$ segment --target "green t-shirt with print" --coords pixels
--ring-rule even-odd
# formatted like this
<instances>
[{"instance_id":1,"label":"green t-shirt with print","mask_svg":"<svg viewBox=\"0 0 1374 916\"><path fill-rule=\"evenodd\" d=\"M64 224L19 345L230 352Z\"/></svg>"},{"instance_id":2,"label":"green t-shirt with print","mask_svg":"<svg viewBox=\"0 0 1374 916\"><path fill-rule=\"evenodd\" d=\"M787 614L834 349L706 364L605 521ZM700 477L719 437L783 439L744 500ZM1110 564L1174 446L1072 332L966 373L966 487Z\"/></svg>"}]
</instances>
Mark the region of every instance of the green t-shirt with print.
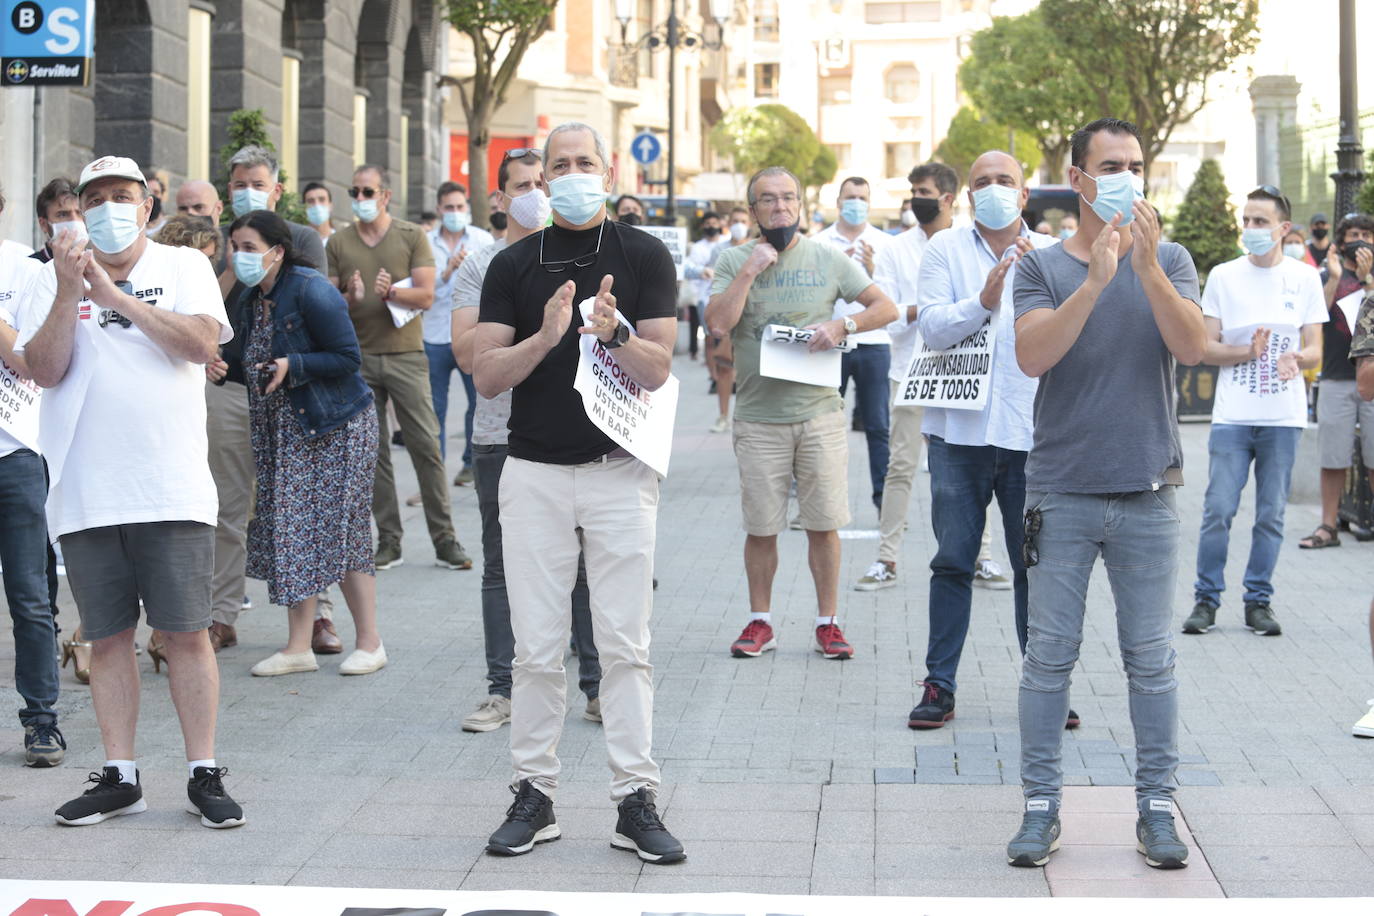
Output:
<instances>
[{"instance_id":1,"label":"green t-shirt with print","mask_svg":"<svg viewBox=\"0 0 1374 916\"><path fill-rule=\"evenodd\" d=\"M760 374L760 347L765 326L772 324L799 327L830 320L836 299L854 301L873 282L858 263L844 254L838 247L801 237L794 246L780 253L776 262L756 277L749 291L740 320L732 332L737 389L735 418L744 421L772 423L800 423L831 411L844 409L837 389L765 377ZM723 251L717 260L711 291L713 296L725 291L753 250L757 240Z\"/></svg>"}]
</instances>

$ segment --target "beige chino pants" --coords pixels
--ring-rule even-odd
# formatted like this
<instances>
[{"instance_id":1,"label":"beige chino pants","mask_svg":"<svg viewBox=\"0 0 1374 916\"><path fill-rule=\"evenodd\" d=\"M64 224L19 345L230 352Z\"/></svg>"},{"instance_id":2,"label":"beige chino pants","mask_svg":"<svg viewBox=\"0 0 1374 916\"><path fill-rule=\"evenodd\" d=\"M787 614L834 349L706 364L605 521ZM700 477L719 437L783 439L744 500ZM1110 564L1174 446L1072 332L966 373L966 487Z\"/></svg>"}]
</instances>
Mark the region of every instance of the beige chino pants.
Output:
<instances>
[{"instance_id":1,"label":"beige chino pants","mask_svg":"<svg viewBox=\"0 0 1374 916\"><path fill-rule=\"evenodd\" d=\"M227 381L222 385L206 384L208 460L218 497L218 513L215 534L214 567L212 582L212 621L234 627L241 611L245 584L246 552L246 528L252 504L255 475L254 457L251 445L248 393L243 384Z\"/></svg>"},{"instance_id":2,"label":"beige chino pants","mask_svg":"<svg viewBox=\"0 0 1374 916\"><path fill-rule=\"evenodd\" d=\"M918 470L923 444L921 429L924 407L893 407L890 412L890 453L879 516L881 537L878 560L896 564L899 554L908 513L913 480ZM890 397L894 399L901 383L890 380Z\"/></svg>"}]
</instances>

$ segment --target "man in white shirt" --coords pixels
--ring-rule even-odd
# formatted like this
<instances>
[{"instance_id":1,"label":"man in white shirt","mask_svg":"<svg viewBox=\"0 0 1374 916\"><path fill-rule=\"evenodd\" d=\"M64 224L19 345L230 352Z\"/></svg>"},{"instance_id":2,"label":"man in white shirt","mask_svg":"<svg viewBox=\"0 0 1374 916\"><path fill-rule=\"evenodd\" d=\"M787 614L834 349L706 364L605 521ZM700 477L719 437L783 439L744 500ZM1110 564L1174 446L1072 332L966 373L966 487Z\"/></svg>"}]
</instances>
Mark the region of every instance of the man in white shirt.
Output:
<instances>
[{"instance_id":1,"label":"man in white shirt","mask_svg":"<svg viewBox=\"0 0 1374 916\"><path fill-rule=\"evenodd\" d=\"M1222 367L1214 405L1209 445L1209 475L1198 547L1194 610L1182 627L1185 634L1203 634L1213 627L1222 593L1230 530L1253 461L1256 486L1256 510L1244 583L1244 626L1259 635L1278 636L1282 631L1270 605L1273 589L1272 577L1282 541L1284 516L1298 443L1307 424L1307 402L1301 371L1321 364L1323 325L1329 318L1318 273L1305 264L1284 256L1280 242L1291 226L1290 202L1278 189L1265 185L1249 193L1243 212L1242 244L1247 254L1212 269L1201 302L1208 338L1204 362Z\"/></svg>"},{"instance_id":2,"label":"man in white shirt","mask_svg":"<svg viewBox=\"0 0 1374 916\"><path fill-rule=\"evenodd\" d=\"M874 282L892 297L898 308L898 318L887 328L892 340L888 403L895 399L899 384L905 379L919 336L916 320L918 281L922 255L934 235L951 227L953 208L960 181L956 170L942 163L930 162L915 167L909 175L912 193L911 204L918 225L898 236L877 256ZM855 585L855 590L870 591L897 585L896 568L908 512L912 482L919 466L922 444L921 426L923 410L918 406L901 406L891 411L890 450L879 516L881 536L878 559Z\"/></svg>"},{"instance_id":3,"label":"man in white shirt","mask_svg":"<svg viewBox=\"0 0 1374 916\"><path fill-rule=\"evenodd\" d=\"M876 510L881 508L889 457L889 427L890 421L888 379L891 362L891 337L885 327L852 335L853 349L843 354L840 393L843 398L850 379L855 383L857 408L864 424L872 489L872 500ZM870 277L874 277L877 256L894 242L893 237L868 223L870 188L864 177L848 177L841 183L838 198L839 215L837 221L818 233L817 240L836 245L861 265ZM832 315L837 321L865 310L863 304L837 299Z\"/></svg>"},{"instance_id":4,"label":"man in white shirt","mask_svg":"<svg viewBox=\"0 0 1374 916\"><path fill-rule=\"evenodd\" d=\"M476 394L471 375L457 367L451 347L451 314L454 308L453 295L459 266L469 254L494 242L493 237L485 230L472 226L466 188L457 182L447 181L439 186L437 196L440 222L427 235L434 254L436 283L433 305L421 313L423 343L429 367L429 378L434 409L438 420L441 456L446 462L447 446L446 420L451 377L456 370L459 374L468 400L464 418L464 446L461 468L454 481L455 485L471 485L473 477L471 451ZM420 500L416 498L407 504L420 505Z\"/></svg>"},{"instance_id":5,"label":"man in white shirt","mask_svg":"<svg viewBox=\"0 0 1374 916\"><path fill-rule=\"evenodd\" d=\"M692 361L697 359L699 348L698 336L706 306L709 300L714 263L720 251L729 244L729 237L723 234L721 215L713 211L707 211L700 220L701 236L688 248L686 268L692 270L696 277L690 281L695 294L694 304L689 307L689 354Z\"/></svg>"},{"instance_id":6,"label":"man in white shirt","mask_svg":"<svg viewBox=\"0 0 1374 916\"><path fill-rule=\"evenodd\" d=\"M924 253L918 283L918 322L921 338L930 350L948 350L986 327L994 341L982 408L927 407L922 428L929 440L932 522L938 549L930 564L929 632L923 695L907 720L911 729L937 729L954 716L957 671L971 615L972 586L986 512L993 495L997 498L1013 573L1016 633L1024 652L1028 601L1027 576L1021 557L1025 495L1025 463L1033 438L1033 407L1037 383L1022 372L1016 361L1012 287L1016 261L1026 252L1058 243L1052 237L1031 232L1021 217L1028 196L1021 165L1009 154L993 151L981 155L970 168L967 187L975 224L946 232L931 241Z\"/></svg>"},{"instance_id":7,"label":"man in white shirt","mask_svg":"<svg viewBox=\"0 0 1374 916\"><path fill-rule=\"evenodd\" d=\"M163 632L172 696L186 745L191 808L206 827L221 828L243 824L243 810L226 794L214 756L219 674L208 636L217 498L208 463L203 368L232 335L212 267L200 251L159 245L143 235L152 206L143 174L131 159L103 156L84 167L77 188L92 249L67 230L52 241L53 259L35 274L20 315L17 351L36 383L46 388L40 437L53 480L46 506L49 530L61 543L85 638L93 644L90 686L107 760L87 792L57 809L56 822L74 827L147 810L134 758L139 688L133 637L143 603L149 625Z\"/></svg>"}]
</instances>

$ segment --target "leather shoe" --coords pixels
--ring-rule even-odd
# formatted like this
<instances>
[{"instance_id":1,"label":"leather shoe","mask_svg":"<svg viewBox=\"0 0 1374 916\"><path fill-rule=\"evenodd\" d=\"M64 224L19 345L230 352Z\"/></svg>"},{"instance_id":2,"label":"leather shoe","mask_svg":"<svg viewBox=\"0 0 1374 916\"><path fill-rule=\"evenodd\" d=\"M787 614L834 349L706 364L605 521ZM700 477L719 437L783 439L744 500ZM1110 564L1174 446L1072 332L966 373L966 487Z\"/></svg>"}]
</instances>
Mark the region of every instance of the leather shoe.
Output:
<instances>
[{"instance_id":1,"label":"leather shoe","mask_svg":"<svg viewBox=\"0 0 1374 916\"><path fill-rule=\"evenodd\" d=\"M342 650L342 644L335 630L331 620L324 618L316 618L313 625L312 650L317 654L339 654Z\"/></svg>"},{"instance_id":2,"label":"leather shoe","mask_svg":"<svg viewBox=\"0 0 1374 916\"><path fill-rule=\"evenodd\" d=\"M236 646L237 642L236 630L233 626L217 622L212 622L209 628L209 639L213 649L216 653L225 648Z\"/></svg>"}]
</instances>

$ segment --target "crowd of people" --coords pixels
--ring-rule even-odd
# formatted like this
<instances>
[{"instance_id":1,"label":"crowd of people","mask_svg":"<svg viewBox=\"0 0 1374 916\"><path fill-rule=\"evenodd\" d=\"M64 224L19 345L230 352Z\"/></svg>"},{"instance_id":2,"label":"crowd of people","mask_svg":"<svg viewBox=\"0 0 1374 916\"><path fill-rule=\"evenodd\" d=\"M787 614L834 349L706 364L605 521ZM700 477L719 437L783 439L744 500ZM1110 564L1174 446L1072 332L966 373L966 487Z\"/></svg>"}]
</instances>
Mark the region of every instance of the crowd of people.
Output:
<instances>
[{"instance_id":1,"label":"crowd of people","mask_svg":"<svg viewBox=\"0 0 1374 916\"><path fill-rule=\"evenodd\" d=\"M1158 214L1145 199L1140 136L1132 123L1104 117L1073 133L1069 181L1081 204L1056 227L1026 222L1027 179L1013 155L989 149L962 175L938 161L916 165L896 232L872 224L870 182L856 175L840 182L834 224L804 232L805 189L787 168L768 166L749 178L744 205L702 215L682 267L644 226L651 210L632 194L608 202L619 177L601 134L576 121L553 128L544 147L508 150L497 171L489 230L473 226L467 189L452 181L439 186L429 228L394 216L386 169L363 163L350 176L351 222L338 221L325 184L304 186L306 225L283 220L278 164L266 149L245 146L229 160L225 200L209 181L182 182L166 212L167 176L115 155L89 162L76 181L54 177L34 201L44 248L0 245L0 352L19 397L42 408L0 428L0 559L14 630L26 763L56 767L67 748L58 723L57 544L81 622L60 647L90 690L107 758L84 793L56 809L57 823L80 826L146 810L134 749L138 712L137 623L146 618L155 670L164 663L186 746L189 809L209 828L245 824L215 753L220 649L237 644L246 576L265 581L271 603L287 608L284 646L251 668L259 678L319 671L319 656L343 653L328 592L337 583L353 620L353 648L338 673L369 676L386 666L375 575L402 564L402 519L391 456L393 422L414 467L424 519L440 568L472 568L451 520L446 418L455 373L468 396L455 486L474 486L481 520L481 604L488 695L460 724L474 734L509 727L514 799L486 849L517 856L561 835L555 815L568 643L577 652L585 718L604 726L616 814L611 843L657 865L687 856L658 813L649 628L660 478L636 447L587 411L573 380L589 352L643 393L669 381L681 304L721 409L712 432L731 432L739 476L749 614L729 653L742 661L776 649L772 595L783 530L803 529L816 599L813 649L829 660L854 657L840 622L841 529L850 523L847 386L853 382L881 541L857 591L894 588L913 484L926 456L936 550L929 563L927 670L906 724L923 731L952 721L975 584L1007 590L1022 660L1018 705L1025 805L1006 857L1013 866L1043 866L1060 843L1062 733L1081 722L1069 701L1091 573L1100 556L1111 582L1136 744L1137 847L1154 868L1186 866L1172 807L1178 756L1173 594L1180 557L1182 454L1174 402L1174 364L1220 366L1188 635L1216 627L1231 526L1253 463L1257 503L1243 593L1243 625L1266 637L1282 633L1272 602L1285 507L1310 400L1302 378L1316 372L1323 522L1300 547L1339 547L1337 509L1358 436L1366 462L1374 453L1374 219L1315 215L1308 244L1282 191L1266 184L1246 195L1239 256L1213 269L1203 291L1189 252L1164 238ZM922 358L987 340L980 395L966 406L905 396ZM769 348L779 326L802 341L800 362L835 366L834 385L780 373ZM990 561L990 532L999 522L1011 575ZM1353 730L1374 738L1374 709ZM972 220L955 222L962 187Z\"/></svg>"}]
</instances>

